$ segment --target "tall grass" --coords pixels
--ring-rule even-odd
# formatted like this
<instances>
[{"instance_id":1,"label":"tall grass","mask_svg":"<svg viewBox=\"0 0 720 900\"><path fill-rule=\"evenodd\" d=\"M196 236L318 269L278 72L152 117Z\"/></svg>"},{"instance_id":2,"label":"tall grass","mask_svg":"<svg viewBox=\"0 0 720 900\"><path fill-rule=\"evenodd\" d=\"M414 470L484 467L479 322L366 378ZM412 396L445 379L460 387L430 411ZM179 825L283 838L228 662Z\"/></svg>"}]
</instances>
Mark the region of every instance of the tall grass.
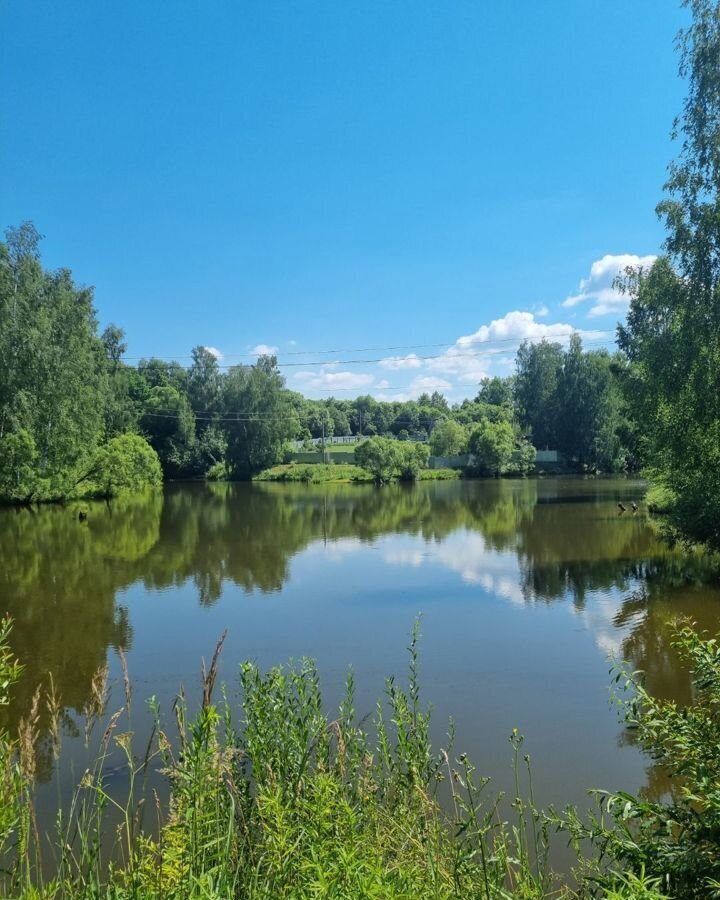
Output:
<instances>
[{"instance_id":1,"label":"tall grass","mask_svg":"<svg viewBox=\"0 0 720 900\"><path fill-rule=\"evenodd\" d=\"M388 679L385 694L369 721L357 720L354 677L350 673L336 717L325 713L317 669L311 660L263 673L249 662L240 669L242 703L238 722L224 691L215 699L220 642L202 681L202 706L193 717L182 694L175 703L172 733L151 700L155 723L150 743L137 750L129 724L133 694L123 659L124 703L109 715L106 669L97 674L87 711L87 741L97 740L97 761L84 774L69 805L58 813L52 841L52 866L43 849L34 813L34 749L40 703L47 703L54 753L60 754L59 704L51 686L44 696L39 692L17 740L0 734L0 837L3 855L2 896L146 898L384 898L475 898L485 900L575 897L552 872L549 863L551 819L534 808L529 762L517 732L509 738L517 785L506 818L503 804L464 754L455 756L451 745L434 752L429 736L430 714L420 700L417 627L410 643L407 685ZM128 791L122 803L109 792L106 772L111 752L120 749L128 777ZM0 630L0 683L5 703L8 687L21 673L7 650L8 622ZM643 875L618 881L612 898L662 897ZM147 789L147 773L158 768L169 784L170 801L165 808ZM148 809L158 821L154 832L144 826Z\"/></svg>"}]
</instances>

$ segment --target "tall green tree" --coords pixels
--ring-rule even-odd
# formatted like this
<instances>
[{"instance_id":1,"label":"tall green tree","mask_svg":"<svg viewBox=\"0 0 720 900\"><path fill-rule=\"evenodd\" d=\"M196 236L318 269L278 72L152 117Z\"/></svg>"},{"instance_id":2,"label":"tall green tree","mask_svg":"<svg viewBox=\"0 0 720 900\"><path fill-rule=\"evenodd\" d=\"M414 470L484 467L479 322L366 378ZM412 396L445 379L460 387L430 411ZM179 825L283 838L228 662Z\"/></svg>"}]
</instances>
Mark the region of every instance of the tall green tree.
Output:
<instances>
[{"instance_id":1,"label":"tall green tree","mask_svg":"<svg viewBox=\"0 0 720 900\"><path fill-rule=\"evenodd\" d=\"M543 340L539 343L523 342L518 350L516 360L517 375L515 385L515 394L521 425L530 431L534 445L539 448L557 449L557 425L559 412L558 383L564 360L564 354L561 345Z\"/></svg>"},{"instance_id":2,"label":"tall green tree","mask_svg":"<svg viewBox=\"0 0 720 900\"><path fill-rule=\"evenodd\" d=\"M273 356L261 356L253 366L236 366L229 371L224 384L223 409L223 427L228 443L227 461L234 478L249 479L254 474L280 461L284 444L295 436L299 429L299 421L285 389L284 380L277 367L277 359Z\"/></svg>"},{"instance_id":3,"label":"tall green tree","mask_svg":"<svg viewBox=\"0 0 720 900\"><path fill-rule=\"evenodd\" d=\"M580 336L572 335L558 381L557 448L566 459L576 461L581 465L611 471L622 467L624 460L618 434L622 403L619 386L614 375L612 358L606 350L599 350L583 353Z\"/></svg>"},{"instance_id":4,"label":"tall green tree","mask_svg":"<svg viewBox=\"0 0 720 900\"><path fill-rule=\"evenodd\" d=\"M140 421L140 425L150 444L159 457L165 478L181 478L195 475L193 463L196 446L195 421L193 413L186 395L170 385L164 385L153 388L148 395Z\"/></svg>"},{"instance_id":5,"label":"tall green tree","mask_svg":"<svg viewBox=\"0 0 720 900\"><path fill-rule=\"evenodd\" d=\"M79 474L94 454L103 433L107 378L104 348L98 336L92 289L76 286L68 269L48 272L41 265L39 247L40 235L31 223L25 223L18 228L7 229L5 243L0 245L0 439L22 431L30 436L36 452L34 497L47 499L66 496L72 489Z\"/></svg>"},{"instance_id":6,"label":"tall green tree","mask_svg":"<svg viewBox=\"0 0 720 900\"><path fill-rule=\"evenodd\" d=\"M675 123L674 136L682 141L679 156L670 166L665 197L656 210L667 226L666 253L649 271L628 272L623 284L631 300L627 321L618 331L619 344L629 360L628 397L641 424L644 453L654 479L673 496L672 515L674 523L684 536L720 549L720 64L720 3L709 0L686 0L692 15L691 24L680 33L680 75L688 79L688 91L682 114Z\"/></svg>"}]
</instances>

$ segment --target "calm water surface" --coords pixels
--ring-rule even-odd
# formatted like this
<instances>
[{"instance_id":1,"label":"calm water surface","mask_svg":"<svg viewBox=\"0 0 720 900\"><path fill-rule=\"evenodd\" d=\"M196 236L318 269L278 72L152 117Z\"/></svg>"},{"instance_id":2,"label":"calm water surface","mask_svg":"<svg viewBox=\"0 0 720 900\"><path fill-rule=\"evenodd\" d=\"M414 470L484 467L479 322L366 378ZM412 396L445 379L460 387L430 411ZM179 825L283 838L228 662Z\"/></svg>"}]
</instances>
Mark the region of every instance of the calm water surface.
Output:
<instances>
[{"instance_id":1,"label":"calm water surface","mask_svg":"<svg viewBox=\"0 0 720 900\"><path fill-rule=\"evenodd\" d=\"M526 735L540 802L589 804L585 791L592 787L657 790L660 783L645 757L628 741L609 702L610 655L646 670L651 690L681 699L689 697L689 682L670 646L668 624L676 614L689 614L705 627L719 627L720 593L706 560L664 547L642 509L643 483L629 480L542 479L421 484L413 487L238 485L171 485L155 497L91 506L88 522L80 524L72 506L0 511L0 600L15 620L12 646L27 668L9 715L13 726L28 711L35 686L52 675L65 712L63 761L58 773L44 736L40 743L41 801L49 809L84 768L83 717L95 671L108 660L116 706L122 705L118 648L125 650L134 686L133 729L140 745L150 726L141 700L155 694L167 716L180 684L196 697L200 657L209 657L220 633L229 628L219 676L234 690L238 662L252 658L265 667L309 655L318 661L329 706L339 700L344 674L351 665L358 684L358 713L371 712L387 675L404 676L408 638L416 615L422 613L422 679L426 700L434 706L435 738L441 746L450 716L456 721L456 752L466 751L499 788L510 787L508 735L515 726ZM620 500L641 502L641 512L617 514ZM48 730L44 712L39 727Z\"/></svg>"}]
</instances>

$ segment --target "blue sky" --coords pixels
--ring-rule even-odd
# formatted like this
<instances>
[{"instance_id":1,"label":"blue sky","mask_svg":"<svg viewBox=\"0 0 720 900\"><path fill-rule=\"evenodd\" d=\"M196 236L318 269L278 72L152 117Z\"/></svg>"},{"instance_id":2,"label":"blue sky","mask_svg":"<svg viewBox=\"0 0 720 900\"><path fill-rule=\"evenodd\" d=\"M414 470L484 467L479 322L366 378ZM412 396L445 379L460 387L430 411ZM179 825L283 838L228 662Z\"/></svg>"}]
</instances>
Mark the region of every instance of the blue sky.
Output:
<instances>
[{"instance_id":1,"label":"blue sky","mask_svg":"<svg viewBox=\"0 0 720 900\"><path fill-rule=\"evenodd\" d=\"M182 357L197 343L219 349L226 364L245 359L257 348L276 347L290 386L314 395L406 397L436 386L455 398L473 394L483 373L509 373L517 340L580 329L598 343L613 329L623 306L609 285L622 264L658 253L664 235L654 213L673 148L668 134L683 97L673 37L686 16L677 0L524 0L335 2L74 0L8 0L1 23L0 223L4 226L31 218L43 234L47 266L69 266L81 283L94 284L100 321L125 327L130 356ZM398 351L347 352L365 348L403 347ZM300 353L338 348L338 354Z\"/></svg>"}]
</instances>

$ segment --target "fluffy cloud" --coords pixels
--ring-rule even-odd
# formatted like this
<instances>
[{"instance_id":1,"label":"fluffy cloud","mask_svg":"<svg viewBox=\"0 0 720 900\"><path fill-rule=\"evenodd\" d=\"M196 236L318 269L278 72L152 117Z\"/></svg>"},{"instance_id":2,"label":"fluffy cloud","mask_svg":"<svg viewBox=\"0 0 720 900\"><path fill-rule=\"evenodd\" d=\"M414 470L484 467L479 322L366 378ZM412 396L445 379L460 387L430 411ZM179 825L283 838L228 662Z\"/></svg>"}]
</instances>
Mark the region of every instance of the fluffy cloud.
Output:
<instances>
[{"instance_id":1,"label":"fluffy cloud","mask_svg":"<svg viewBox=\"0 0 720 900\"><path fill-rule=\"evenodd\" d=\"M564 323L556 323L550 324L538 322L533 312L519 311L515 310L508 313L500 319L493 320L489 325L484 325L472 334L460 337L457 341L455 347L459 350L470 350L487 343L497 343L501 342L512 345L519 344L524 340L528 339L532 340L568 338L576 329L572 325ZM500 352L506 348L502 348L494 352Z\"/></svg>"},{"instance_id":2,"label":"fluffy cloud","mask_svg":"<svg viewBox=\"0 0 720 900\"><path fill-rule=\"evenodd\" d=\"M617 255L607 254L592 264L589 276L581 280L577 293L568 297L562 305L570 308L589 301L593 304L588 313L588 317L596 317L608 314L621 314L627 309L628 299L612 286L615 278L623 273L627 267L650 267L658 257L652 255L640 256L632 254L621 254Z\"/></svg>"},{"instance_id":3,"label":"fluffy cloud","mask_svg":"<svg viewBox=\"0 0 720 900\"><path fill-rule=\"evenodd\" d=\"M224 355L220 350L212 346L205 346L204 349L218 360L223 359Z\"/></svg>"},{"instance_id":4,"label":"fluffy cloud","mask_svg":"<svg viewBox=\"0 0 720 900\"><path fill-rule=\"evenodd\" d=\"M366 387L374 383L374 375L367 373L344 371L337 372L331 371L299 371L293 377L295 381L300 382L302 389L319 389L342 390Z\"/></svg>"},{"instance_id":5,"label":"fluffy cloud","mask_svg":"<svg viewBox=\"0 0 720 900\"><path fill-rule=\"evenodd\" d=\"M250 355L257 356L271 356L276 355L278 351L278 347L273 345L269 345L261 343L257 345L250 351Z\"/></svg>"},{"instance_id":6,"label":"fluffy cloud","mask_svg":"<svg viewBox=\"0 0 720 900\"><path fill-rule=\"evenodd\" d=\"M417 376L410 385L410 393L414 395L429 392L438 391L442 392L452 388L452 384L448 381L441 378L430 376Z\"/></svg>"},{"instance_id":7,"label":"fluffy cloud","mask_svg":"<svg viewBox=\"0 0 720 900\"><path fill-rule=\"evenodd\" d=\"M417 354L413 353L406 356L394 356L383 359L379 364L381 368L392 370L397 370L416 369L422 367L422 361Z\"/></svg>"},{"instance_id":8,"label":"fluffy cloud","mask_svg":"<svg viewBox=\"0 0 720 900\"><path fill-rule=\"evenodd\" d=\"M580 331L567 323L546 323L537 321L535 313L515 310L468 335L462 336L444 353L426 361L427 368L458 379L463 384L477 384L483 377L487 376L491 366L506 365L509 351L511 355L524 340L538 341L544 339L567 343L572 333L576 331L586 338L604 337L604 331Z\"/></svg>"}]
</instances>

